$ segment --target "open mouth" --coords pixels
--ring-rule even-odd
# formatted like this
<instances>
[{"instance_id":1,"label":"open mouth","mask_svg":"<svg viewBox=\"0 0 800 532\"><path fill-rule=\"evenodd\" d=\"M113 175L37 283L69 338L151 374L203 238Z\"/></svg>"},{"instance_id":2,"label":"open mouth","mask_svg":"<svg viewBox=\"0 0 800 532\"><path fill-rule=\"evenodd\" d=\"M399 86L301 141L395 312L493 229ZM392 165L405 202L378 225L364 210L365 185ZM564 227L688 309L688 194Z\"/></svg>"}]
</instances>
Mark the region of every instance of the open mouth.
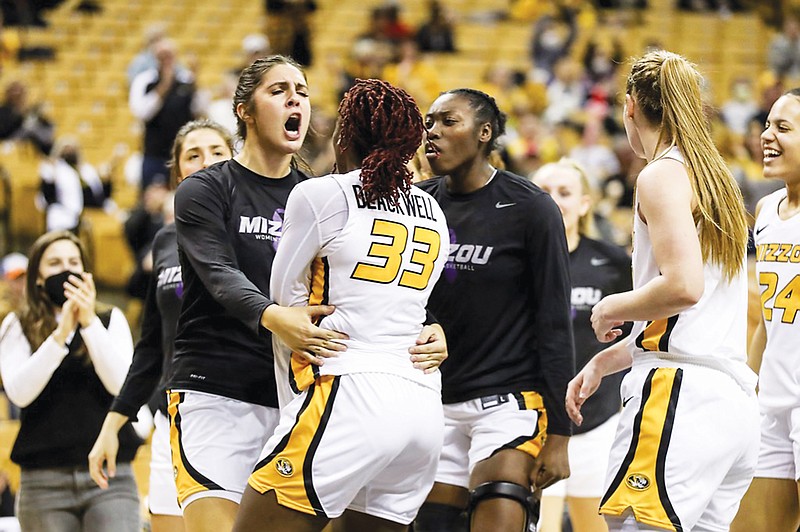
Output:
<instances>
[{"instance_id":1,"label":"open mouth","mask_svg":"<svg viewBox=\"0 0 800 532\"><path fill-rule=\"evenodd\" d=\"M285 130L289 133L296 135L300 134L299 133L301 123L301 119L300 115L291 115L287 120L284 125Z\"/></svg>"},{"instance_id":2,"label":"open mouth","mask_svg":"<svg viewBox=\"0 0 800 532\"><path fill-rule=\"evenodd\" d=\"M764 161L768 161L776 158L780 156L781 152L780 151L773 148L764 148L763 151L763 157Z\"/></svg>"},{"instance_id":3,"label":"open mouth","mask_svg":"<svg viewBox=\"0 0 800 532\"><path fill-rule=\"evenodd\" d=\"M427 142L425 148L425 155L430 158L440 157L440 152L437 146L429 142Z\"/></svg>"}]
</instances>

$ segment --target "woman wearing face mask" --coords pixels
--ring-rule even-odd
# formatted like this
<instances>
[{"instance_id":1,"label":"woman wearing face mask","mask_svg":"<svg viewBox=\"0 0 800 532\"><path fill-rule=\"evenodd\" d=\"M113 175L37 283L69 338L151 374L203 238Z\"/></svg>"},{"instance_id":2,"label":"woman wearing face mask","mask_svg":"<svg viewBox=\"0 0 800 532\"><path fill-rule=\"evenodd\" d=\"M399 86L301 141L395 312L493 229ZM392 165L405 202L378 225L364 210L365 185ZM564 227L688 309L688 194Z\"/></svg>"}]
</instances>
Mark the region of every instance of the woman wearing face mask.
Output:
<instances>
[{"instance_id":1,"label":"woman wearing face mask","mask_svg":"<svg viewBox=\"0 0 800 532\"><path fill-rule=\"evenodd\" d=\"M153 279L150 285L144 312L142 337L136 346L130 370L120 393L113 403L89 457L89 467L92 477L99 486L105 489L115 473L120 430L148 400L159 387L160 393L159 409L155 414L155 431L153 435L148 503L151 516L151 528L153 532L177 532L184 529L178 500L170 454L169 429L163 380L168 377L174 348L174 338L183 292L183 286L177 248L175 225L170 222L155 235L153 246ZM195 172L232 156L232 141L228 132L221 126L208 120L198 120L187 123L179 130L174 143L170 167L173 180L180 182ZM108 473L103 471L103 464L108 461Z\"/></svg>"},{"instance_id":2,"label":"woman wearing face mask","mask_svg":"<svg viewBox=\"0 0 800 532\"><path fill-rule=\"evenodd\" d=\"M64 137L58 141L53 150L52 158L40 165L40 198L44 204L47 231L64 230L77 231L83 211L87 207L114 209L114 204L108 196L108 191L95 167L82 159L78 139L71 137Z\"/></svg>"},{"instance_id":3,"label":"woman wearing face mask","mask_svg":"<svg viewBox=\"0 0 800 532\"><path fill-rule=\"evenodd\" d=\"M114 396L119 393L132 357L133 345L129 327L120 309L96 303L93 276L85 270L85 253L81 242L71 232L48 232L35 241L29 254L25 300L22 310L8 315L0 328L0 373L8 398L22 409L20 430L10 457L22 467L18 505L18 519L25 532L97 531L139 532L140 528L138 493L130 465L140 442L129 423L121 430L118 472L105 492L92 483L86 464L86 457Z\"/></svg>"}]
</instances>

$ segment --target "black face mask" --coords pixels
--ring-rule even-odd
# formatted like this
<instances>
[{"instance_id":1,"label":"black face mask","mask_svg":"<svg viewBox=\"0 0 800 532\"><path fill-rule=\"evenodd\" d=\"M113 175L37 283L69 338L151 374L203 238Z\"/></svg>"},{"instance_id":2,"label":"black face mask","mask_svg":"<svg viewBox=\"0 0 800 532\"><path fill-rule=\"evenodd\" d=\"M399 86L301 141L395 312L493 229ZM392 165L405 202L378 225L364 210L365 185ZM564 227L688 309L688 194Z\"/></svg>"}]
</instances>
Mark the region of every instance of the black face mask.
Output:
<instances>
[{"instance_id":1,"label":"black face mask","mask_svg":"<svg viewBox=\"0 0 800 532\"><path fill-rule=\"evenodd\" d=\"M75 275L80 277L80 274L66 270L62 272L51 276L44 280L44 289L49 298L56 306L61 307L67 300L63 286L66 281L67 283L69 275Z\"/></svg>"},{"instance_id":2,"label":"black face mask","mask_svg":"<svg viewBox=\"0 0 800 532\"><path fill-rule=\"evenodd\" d=\"M62 159L69 165L73 167L77 167L79 162L79 155L75 152L64 152L62 155Z\"/></svg>"}]
</instances>

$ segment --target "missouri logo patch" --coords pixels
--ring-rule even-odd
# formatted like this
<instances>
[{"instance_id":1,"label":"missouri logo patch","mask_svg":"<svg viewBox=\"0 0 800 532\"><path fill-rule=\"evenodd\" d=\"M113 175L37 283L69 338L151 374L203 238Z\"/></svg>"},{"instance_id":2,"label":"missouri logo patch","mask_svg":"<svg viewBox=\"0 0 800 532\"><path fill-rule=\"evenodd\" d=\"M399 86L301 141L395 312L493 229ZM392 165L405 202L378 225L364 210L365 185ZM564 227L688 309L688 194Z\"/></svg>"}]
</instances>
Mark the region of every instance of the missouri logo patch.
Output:
<instances>
[{"instance_id":1,"label":"missouri logo patch","mask_svg":"<svg viewBox=\"0 0 800 532\"><path fill-rule=\"evenodd\" d=\"M626 484L632 489L638 491L644 491L650 487L651 483L648 477L642 474L630 474L626 479Z\"/></svg>"},{"instance_id":2,"label":"missouri logo patch","mask_svg":"<svg viewBox=\"0 0 800 532\"><path fill-rule=\"evenodd\" d=\"M290 477L294 471L292 463L288 459L284 458L278 458L275 463L276 470L281 476L286 477Z\"/></svg>"}]
</instances>

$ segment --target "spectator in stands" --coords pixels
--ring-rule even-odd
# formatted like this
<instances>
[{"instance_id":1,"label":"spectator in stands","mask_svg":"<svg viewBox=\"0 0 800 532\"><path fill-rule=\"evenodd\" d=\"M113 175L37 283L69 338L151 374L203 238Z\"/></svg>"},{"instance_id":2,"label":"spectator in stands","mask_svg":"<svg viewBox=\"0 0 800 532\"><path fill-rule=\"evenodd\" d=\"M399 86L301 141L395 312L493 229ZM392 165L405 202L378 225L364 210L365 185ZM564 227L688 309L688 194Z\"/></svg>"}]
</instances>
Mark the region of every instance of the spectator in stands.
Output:
<instances>
[{"instance_id":1,"label":"spectator in stands","mask_svg":"<svg viewBox=\"0 0 800 532\"><path fill-rule=\"evenodd\" d=\"M587 112L584 125L579 126L580 142L570 150L568 156L584 168L592 189L599 189L602 184L610 178L619 176L621 169L620 162L610 145L610 141L601 116L595 113Z\"/></svg>"},{"instance_id":2,"label":"spectator in stands","mask_svg":"<svg viewBox=\"0 0 800 532\"><path fill-rule=\"evenodd\" d=\"M153 240L156 234L164 225L164 204L169 195L169 189L167 185L160 183L153 183L145 189L140 202L131 212L124 225L124 233L134 257L136 266L126 286L126 292L130 296L144 301L152 272L152 261L151 248Z\"/></svg>"},{"instance_id":3,"label":"spectator in stands","mask_svg":"<svg viewBox=\"0 0 800 532\"><path fill-rule=\"evenodd\" d=\"M428 0L429 17L419 28L416 37L417 43L420 51L425 52L455 52L453 20L445 5L444 7L439 0Z\"/></svg>"},{"instance_id":4,"label":"spectator in stands","mask_svg":"<svg viewBox=\"0 0 800 532\"><path fill-rule=\"evenodd\" d=\"M420 108L426 108L443 90L439 76L435 68L424 60L420 55L417 43L413 38L409 37L401 41L397 49L397 59L385 67L381 78L397 87L404 89L413 97Z\"/></svg>"},{"instance_id":5,"label":"spectator in stands","mask_svg":"<svg viewBox=\"0 0 800 532\"><path fill-rule=\"evenodd\" d=\"M785 91L785 86L783 77L777 75L771 71L764 71L758 76L757 83L757 88L759 103L759 108L755 118L763 127L766 123L769 111L774 103Z\"/></svg>"},{"instance_id":6,"label":"spectator in stands","mask_svg":"<svg viewBox=\"0 0 800 532\"><path fill-rule=\"evenodd\" d=\"M28 87L20 81L11 81L6 87L3 102L0 106L0 140L21 140L29 142L43 155L49 154L53 146L54 130L53 124L44 114L39 103L30 103L28 96Z\"/></svg>"},{"instance_id":7,"label":"spectator in stands","mask_svg":"<svg viewBox=\"0 0 800 532\"><path fill-rule=\"evenodd\" d=\"M302 65L310 66L312 62L312 55L310 21L310 16L317 8L316 0L266 0L267 24L267 34L271 42L274 53L290 56Z\"/></svg>"},{"instance_id":8,"label":"spectator in stands","mask_svg":"<svg viewBox=\"0 0 800 532\"><path fill-rule=\"evenodd\" d=\"M349 90L357 79L381 78L385 67L392 55L392 46L386 41L369 37L362 36L354 42L349 54L340 82L337 87L339 100Z\"/></svg>"},{"instance_id":9,"label":"spectator in stands","mask_svg":"<svg viewBox=\"0 0 800 532\"><path fill-rule=\"evenodd\" d=\"M587 44L583 56L583 66L588 79L592 84L597 83L601 83L614 77L618 69L618 66L624 61L624 54L621 42L615 38L592 38Z\"/></svg>"},{"instance_id":10,"label":"spectator in stands","mask_svg":"<svg viewBox=\"0 0 800 532\"><path fill-rule=\"evenodd\" d=\"M155 55L155 50L157 43L166 38L166 28L164 24L159 22L149 25L144 32L144 41L142 49L137 54L130 62L126 70L127 81L130 87L136 77L143 72L158 67L158 62Z\"/></svg>"},{"instance_id":11,"label":"spectator in stands","mask_svg":"<svg viewBox=\"0 0 800 532\"><path fill-rule=\"evenodd\" d=\"M552 77L555 66L561 59L568 56L578 35L577 9L562 2L558 2L557 8L558 12L554 15L548 14L538 19L534 26L531 47L531 58L536 80L548 83Z\"/></svg>"},{"instance_id":12,"label":"spectator in stands","mask_svg":"<svg viewBox=\"0 0 800 532\"><path fill-rule=\"evenodd\" d=\"M77 233L83 211L86 207L100 208L112 211L115 207L110 198L110 183L103 183L95 167L82 159L79 141L76 137L66 136L59 139L54 148L50 159L41 163L39 170L40 174L40 200L45 213L47 231L67 230Z\"/></svg>"},{"instance_id":13,"label":"spectator in stands","mask_svg":"<svg viewBox=\"0 0 800 532\"><path fill-rule=\"evenodd\" d=\"M390 4L385 4L377 7L372 10L370 16L368 29L357 37L359 39L369 38L393 44L397 44L406 39L414 37L414 29L401 19L399 6Z\"/></svg>"},{"instance_id":14,"label":"spectator in stands","mask_svg":"<svg viewBox=\"0 0 800 532\"><path fill-rule=\"evenodd\" d=\"M755 98L751 78L745 76L741 76L732 80L730 87L730 93L729 97L722 105L720 110L721 114L721 118L726 127L733 133L741 137L746 134L749 122L758 112L758 103Z\"/></svg>"},{"instance_id":15,"label":"spectator in stands","mask_svg":"<svg viewBox=\"0 0 800 532\"><path fill-rule=\"evenodd\" d=\"M210 120L223 126L233 135L236 133L236 118L232 111L232 101L240 70L237 68L235 74L233 71L222 74L220 82L213 90L213 95L206 112L206 117Z\"/></svg>"},{"instance_id":16,"label":"spectator in stands","mask_svg":"<svg viewBox=\"0 0 800 532\"><path fill-rule=\"evenodd\" d=\"M570 57L564 57L558 61L554 69L554 77L547 87L547 97L548 105L543 117L548 124L556 124L572 118L582 110L588 96L587 88L583 78L583 69L581 64Z\"/></svg>"},{"instance_id":17,"label":"spectator in stands","mask_svg":"<svg viewBox=\"0 0 800 532\"><path fill-rule=\"evenodd\" d=\"M31 248L26 276L25 303L20 310L9 314L0 327L0 374L8 398L22 409L20 428L10 457L21 467L20 489L17 504L21 528L27 532L90 531L140 532L139 503L136 482L130 465L140 442L130 425L124 428L120 449L120 465L109 490L101 491L90 478L86 458L113 398L119 391L131 361L133 346L130 329L121 310L98 302L92 275L85 271L86 255L81 241L71 232L49 232L37 239Z\"/></svg>"},{"instance_id":18,"label":"spectator in stands","mask_svg":"<svg viewBox=\"0 0 800 532\"><path fill-rule=\"evenodd\" d=\"M481 82L477 84L476 88L494 97L501 108L510 109L510 120L507 134L513 137L518 122L522 116L531 112L540 116L547 107L547 88L545 84L531 79L528 74L500 60L487 67Z\"/></svg>"},{"instance_id":19,"label":"spectator in stands","mask_svg":"<svg viewBox=\"0 0 800 532\"><path fill-rule=\"evenodd\" d=\"M27 257L21 253L17 252L13 252L5 256L0 263L0 270L2 290L2 295L0 298L0 320L4 319L11 312L19 310L24 297L25 276L28 263Z\"/></svg>"},{"instance_id":20,"label":"spectator in stands","mask_svg":"<svg viewBox=\"0 0 800 532\"><path fill-rule=\"evenodd\" d=\"M693 11L717 11L721 14L729 14L735 11L742 11L746 5L752 2L737 0L678 0L677 5L679 9Z\"/></svg>"},{"instance_id":21,"label":"spectator in stands","mask_svg":"<svg viewBox=\"0 0 800 532\"><path fill-rule=\"evenodd\" d=\"M790 13L784 18L782 31L774 36L769 44L768 59L769 66L773 73L780 77L790 77L795 78L800 77L800 20L796 14Z\"/></svg>"},{"instance_id":22,"label":"spectator in stands","mask_svg":"<svg viewBox=\"0 0 800 532\"><path fill-rule=\"evenodd\" d=\"M539 116L532 112L525 112L518 115L514 135L510 135L504 146L504 155L508 162L508 169L518 175L529 176L542 165L542 151L543 143L547 142L546 126L542 124Z\"/></svg>"},{"instance_id":23,"label":"spectator in stands","mask_svg":"<svg viewBox=\"0 0 800 532\"><path fill-rule=\"evenodd\" d=\"M180 127L187 122L204 112L206 105L200 92L196 91L194 75L178 67L176 50L173 42L168 39L160 39L153 48L158 65L137 75L131 86L129 98L129 105L133 115L144 122L144 140L141 185L142 192L153 183L167 184L169 173L167 165L170 155L169 150Z\"/></svg>"},{"instance_id":24,"label":"spectator in stands","mask_svg":"<svg viewBox=\"0 0 800 532\"><path fill-rule=\"evenodd\" d=\"M269 38L262 33L252 33L247 35L242 39L241 46L241 50L242 60L237 67L230 71L235 76L234 85L242 71L257 59L271 55L272 49ZM228 103L230 108L231 102Z\"/></svg>"}]
</instances>

